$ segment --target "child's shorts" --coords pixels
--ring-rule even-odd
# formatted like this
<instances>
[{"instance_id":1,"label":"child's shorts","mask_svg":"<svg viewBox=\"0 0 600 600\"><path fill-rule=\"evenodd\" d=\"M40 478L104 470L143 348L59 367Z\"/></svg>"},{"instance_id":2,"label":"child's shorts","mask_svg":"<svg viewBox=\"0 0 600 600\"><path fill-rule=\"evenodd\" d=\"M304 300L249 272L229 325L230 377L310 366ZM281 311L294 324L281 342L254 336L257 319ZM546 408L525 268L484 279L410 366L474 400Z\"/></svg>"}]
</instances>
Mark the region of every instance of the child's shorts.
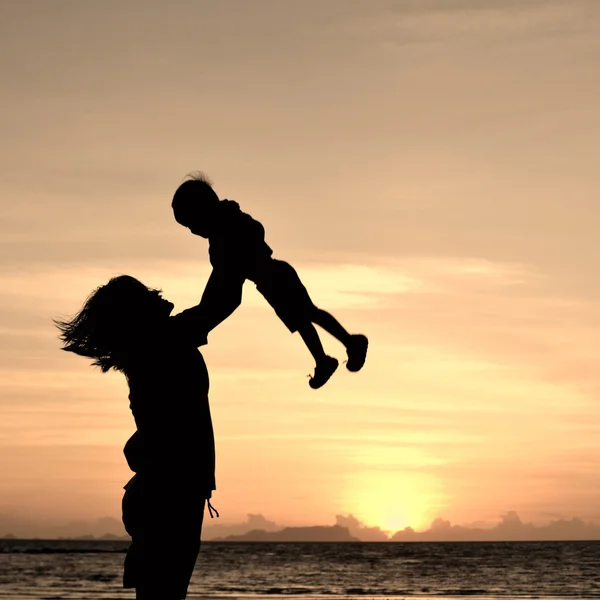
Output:
<instances>
[{"instance_id":1,"label":"child's shorts","mask_svg":"<svg viewBox=\"0 0 600 600\"><path fill-rule=\"evenodd\" d=\"M156 597L185 598L189 582L198 556L206 493L189 489L185 484L153 480L147 476L137 474L127 484L122 502L123 520L127 533L133 538L125 559L123 587L141 590L152 590Z\"/></svg>"},{"instance_id":2,"label":"child's shorts","mask_svg":"<svg viewBox=\"0 0 600 600\"><path fill-rule=\"evenodd\" d=\"M256 284L257 289L272 307L280 319L292 333L297 331L301 325L311 322L312 313L316 308L294 268L286 262L274 259L269 262L269 267L262 272L259 280Z\"/></svg>"}]
</instances>

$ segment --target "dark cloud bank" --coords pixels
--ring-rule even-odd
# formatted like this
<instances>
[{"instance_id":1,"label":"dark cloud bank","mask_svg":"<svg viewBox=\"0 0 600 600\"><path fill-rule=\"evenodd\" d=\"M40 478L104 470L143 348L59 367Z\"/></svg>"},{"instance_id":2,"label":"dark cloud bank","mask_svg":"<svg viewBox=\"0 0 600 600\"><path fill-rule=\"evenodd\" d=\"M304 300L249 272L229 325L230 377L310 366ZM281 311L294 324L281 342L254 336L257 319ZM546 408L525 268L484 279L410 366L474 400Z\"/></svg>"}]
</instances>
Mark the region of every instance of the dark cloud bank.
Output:
<instances>
[{"instance_id":1,"label":"dark cloud bank","mask_svg":"<svg viewBox=\"0 0 600 600\"><path fill-rule=\"evenodd\" d=\"M378 527L367 527L352 515L345 516L337 515L335 525L304 527L286 527L270 521L261 515L248 514L246 522L235 524L205 522L203 540L246 541L300 541L323 542L364 541L430 542L495 541L551 541L574 540L600 540L600 525L584 521L579 518L554 520L545 525L537 526L531 523L524 523L513 510L502 516L498 524L490 528L482 528L454 525L441 518L436 519L426 531L417 532L408 527L395 533L385 531ZM45 525L33 521L0 515L0 535L6 537L51 539L66 538L103 538L107 539L126 538L121 522L116 519L107 517L93 521L78 521L62 525Z\"/></svg>"}]
</instances>

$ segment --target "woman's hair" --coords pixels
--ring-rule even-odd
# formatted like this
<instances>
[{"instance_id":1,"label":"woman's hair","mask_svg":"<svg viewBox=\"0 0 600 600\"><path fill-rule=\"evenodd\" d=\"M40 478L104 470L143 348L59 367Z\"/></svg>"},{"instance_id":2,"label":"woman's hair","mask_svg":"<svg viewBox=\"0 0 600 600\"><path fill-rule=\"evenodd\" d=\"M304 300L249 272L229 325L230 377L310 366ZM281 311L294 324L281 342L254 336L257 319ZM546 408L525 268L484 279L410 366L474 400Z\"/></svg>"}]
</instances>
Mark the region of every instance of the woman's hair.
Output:
<instances>
[{"instance_id":1,"label":"woman's hair","mask_svg":"<svg viewBox=\"0 0 600 600\"><path fill-rule=\"evenodd\" d=\"M69 320L53 320L61 333L60 338L64 344L63 350L94 359L92 365L101 367L102 373L112 369L124 371L129 353L133 345L139 341L139 336L143 329L144 301L150 291L143 284L133 277L122 275L111 279L107 284L99 287L90 294L80 311Z\"/></svg>"},{"instance_id":2,"label":"woman's hair","mask_svg":"<svg viewBox=\"0 0 600 600\"><path fill-rule=\"evenodd\" d=\"M200 172L196 172L188 175L189 178L178 187L174 195L172 202L172 208L174 212L175 219L182 225L187 225L191 217L197 215L199 211L215 205L220 199L212 187L212 183L207 176Z\"/></svg>"}]
</instances>

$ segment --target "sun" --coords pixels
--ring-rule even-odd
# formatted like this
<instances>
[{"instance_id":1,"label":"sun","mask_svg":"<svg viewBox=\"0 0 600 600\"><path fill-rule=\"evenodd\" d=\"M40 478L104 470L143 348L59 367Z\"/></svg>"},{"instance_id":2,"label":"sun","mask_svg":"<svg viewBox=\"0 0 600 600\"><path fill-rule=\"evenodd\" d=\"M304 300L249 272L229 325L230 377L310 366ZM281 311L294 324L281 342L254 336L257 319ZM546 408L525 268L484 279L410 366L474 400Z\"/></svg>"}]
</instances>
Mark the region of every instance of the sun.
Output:
<instances>
[{"instance_id":1,"label":"sun","mask_svg":"<svg viewBox=\"0 0 600 600\"><path fill-rule=\"evenodd\" d=\"M382 529L387 531L394 532L404 529L407 527L411 527L410 519L401 514L389 514L383 516L378 519L378 526Z\"/></svg>"},{"instance_id":2,"label":"sun","mask_svg":"<svg viewBox=\"0 0 600 600\"><path fill-rule=\"evenodd\" d=\"M380 472L355 474L347 481L342 498L344 509L362 522L365 526L378 527L391 533L410 527L417 531L426 529L435 517L441 500L436 482L426 475L417 473L400 473Z\"/></svg>"}]
</instances>

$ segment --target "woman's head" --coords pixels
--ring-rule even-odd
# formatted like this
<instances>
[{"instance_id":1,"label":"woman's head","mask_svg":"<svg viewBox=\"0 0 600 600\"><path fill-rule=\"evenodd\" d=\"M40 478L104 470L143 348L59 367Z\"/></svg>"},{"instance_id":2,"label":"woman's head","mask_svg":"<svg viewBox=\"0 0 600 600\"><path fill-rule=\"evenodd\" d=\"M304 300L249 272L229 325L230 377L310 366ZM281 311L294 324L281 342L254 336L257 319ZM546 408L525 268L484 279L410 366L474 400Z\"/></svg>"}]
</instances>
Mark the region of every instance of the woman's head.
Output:
<instances>
[{"instance_id":1,"label":"woman's head","mask_svg":"<svg viewBox=\"0 0 600 600\"><path fill-rule=\"evenodd\" d=\"M150 338L157 325L166 320L173 309L173 304L162 298L160 291L148 288L132 276L122 275L112 279L106 284L97 288L87 299L82 308L70 321L55 320L55 324L61 332L60 339L64 342L63 350L94 359L93 365L99 366L104 373L112 368L123 371L134 350Z\"/></svg>"},{"instance_id":2,"label":"woman's head","mask_svg":"<svg viewBox=\"0 0 600 600\"><path fill-rule=\"evenodd\" d=\"M190 229L192 233L205 237L209 237L214 210L218 204L219 198L213 189L211 183L206 176L198 173L180 185L176 191L172 201L172 206L175 218L178 223Z\"/></svg>"}]
</instances>

